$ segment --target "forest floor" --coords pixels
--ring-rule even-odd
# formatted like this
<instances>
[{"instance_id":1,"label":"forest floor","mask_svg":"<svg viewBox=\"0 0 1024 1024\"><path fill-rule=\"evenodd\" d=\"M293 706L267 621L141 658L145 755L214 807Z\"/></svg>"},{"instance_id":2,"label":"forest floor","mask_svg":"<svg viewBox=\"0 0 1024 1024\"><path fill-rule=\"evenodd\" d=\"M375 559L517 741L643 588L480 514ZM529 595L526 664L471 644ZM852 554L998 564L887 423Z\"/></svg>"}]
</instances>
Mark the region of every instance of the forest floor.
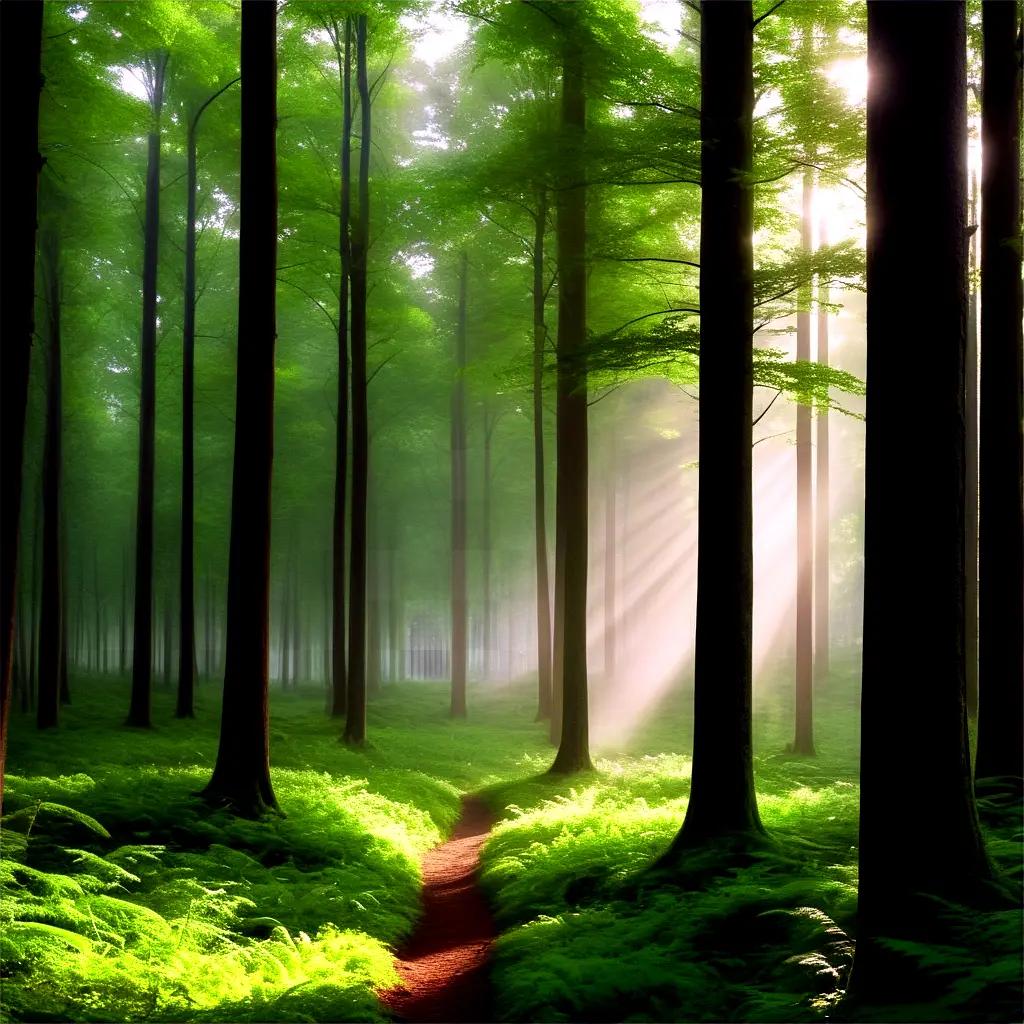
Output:
<instances>
[{"instance_id":1,"label":"forest floor","mask_svg":"<svg viewBox=\"0 0 1024 1024\"><path fill-rule=\"evenodd\" d=\"M388 685L369 705L369 747L355 752L338 741L340 722L325 717L323 692L317 686L272 695L272 777L285 816L247 822L207 808L194 795L208 779L216 750L219 685L201 684L195 721L174 720L172 692L156 690L152 731L124 729L125 681L75 676L59 730L38 734L31 715L12 715L5 819L0 830L0 956L4 989L0 1021L375 1021L397 1014L411 1020L454 1019L463 967L475 967L492 933L478 909L489 909L496 934L487 969L469 972L477 988L462 1016L495 1020L822 1021L836 1016L853 948L856 897L857 691L852 674L818 695L816 758L787 754L792 719L787 686L755 695L755 767L762 818L775 842L764 854L697 887L650 877L648 869L678 829L687 805L692 724L685 691L654 707L638 732L595 752L595 771L568 778L546 775L552 756L544 725L535 723L532 686L471 688L469 720L450 721L446 684ZM962 917L962 942L955 948L917 947L903 953L937 976L942 997L929 1007L879 1008L879 1020L1014 1020L1020 1014L1021 916L1004 912ZM990 855L1011 875L1021 876L1021 817L983 807ZM448 898L476 905L445 940L430 924ZM496 823L488 837L482 804L462 800L477 793ZM451 973L415 974L419 964L456 967ZM442 946L469 953L453 965ZM470 885L479 852L479 888Z\"/></svg>"},{"instance_id":2,"label":"forest floor","mask_svg":"<svg viewBox=\"0 0 1024 1024\"><path fill-rule=\"evenodd\" d=\"M492 1019L487 971L491 947L496 934L493 919L478 883L480 851L489 834L494 820L489 806L475 796L463 797L461 814L450 839L427 853L422 862L423 883L422 914L411 937L397 953L397 970L403 984L382 994L382 1002L400 1021L447 1022L478 1022Z\"/></svg>"}]
</instances>

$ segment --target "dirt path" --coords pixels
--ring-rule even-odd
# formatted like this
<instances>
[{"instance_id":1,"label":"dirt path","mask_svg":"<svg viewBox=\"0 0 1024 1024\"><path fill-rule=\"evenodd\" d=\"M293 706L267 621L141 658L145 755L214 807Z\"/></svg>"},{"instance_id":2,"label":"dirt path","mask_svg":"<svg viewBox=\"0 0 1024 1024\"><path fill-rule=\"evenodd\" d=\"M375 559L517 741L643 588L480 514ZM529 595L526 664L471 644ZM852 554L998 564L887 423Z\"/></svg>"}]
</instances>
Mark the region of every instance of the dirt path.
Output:
<instances>
[{"instance_id":1,"label":"dirt path","mask_svg":"<svg viewBox=\"0 0 1024 1024\"><path fill-rule=\"evenodd\" d=\"M397 968L405 986L381 993L382 1002L399 1020L411 1022L479 1022L491 1020L486 962L495 933L494 923L476 879L480 850L494 821L488 807L479 799L468 795L462 801L461 815L450 840L429 851L423 859L423 913L416 930L398 954Z\"/></svg>"}]
</instances>

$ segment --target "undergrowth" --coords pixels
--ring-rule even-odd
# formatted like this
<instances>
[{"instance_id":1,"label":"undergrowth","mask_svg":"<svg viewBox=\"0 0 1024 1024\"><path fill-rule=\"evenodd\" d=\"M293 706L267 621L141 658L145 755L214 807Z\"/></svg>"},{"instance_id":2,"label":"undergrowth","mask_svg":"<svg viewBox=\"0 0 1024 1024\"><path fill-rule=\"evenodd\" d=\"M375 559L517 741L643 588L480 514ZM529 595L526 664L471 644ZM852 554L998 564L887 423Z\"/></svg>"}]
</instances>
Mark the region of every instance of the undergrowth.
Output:
<instances>
[{"instance_id":1,"label":"undergrowth","mask_svg":"<svg viewBox=\"0 0 1024 1024\"><path fill-rule=\"evenodd\" d=\"M681 826L689 792L690 760L675 753L681 714L668 704L630 744L595 760L595 772L569 780L543 775L493 787L486 794L503 817L483 852L483 883L504 931L496 947L494 969L501 1019L512 1021L811 1021L837 1019L850 1010L842 1002L854 950L857 872L857 691L848 679L821 696L817 712L817 757L799 758L785 752L791 718L784 694L763 701L755 718L755 771L760 812L771 841L743 860L730 863L722 850L707 855L731 866L690 863L700 883L650 870ZM934 972L945 995L930 1006L874 1007L866 1014L875 1020L940 1021L1018 1020L1021 1006L1020 912L972 914L950 907L963 939L958 948L905 948L909 968ZM1021 839L1018 819L990 815L989 852L1005 870L1019 874Z\"/></svg>"},{"instance_id":2,"label":"undergrowth","mask_svg":"<svg viewBox=\"0 0 1024 1024\"><path fill-rule=\"evenodd\" d=\"M361 1021L382 1019L375 991L396 983L391 950L414 925L418 904L420 856L448 833L458 813L460 792L523 771L523 751L545 747L529 711L511 696L490 697L471 725L447 721L444 687L395 687L370 708L370 748L356 753L338 742L340 723L324 717L321 693L275 695L272 724L273 783L285 816L248 821L208 807L193 795L207 782L216 749L217 721L201 712L195 722L171 719L170 693L157 692L153 731L120 728L124 693L107 680L81 679L58 732L37 733L30 719L14 719L0 845L0 950L3 1020L158 1021ZM204 704L216 706L214 686L200 693Z\"/></svg>"}]
</instances>

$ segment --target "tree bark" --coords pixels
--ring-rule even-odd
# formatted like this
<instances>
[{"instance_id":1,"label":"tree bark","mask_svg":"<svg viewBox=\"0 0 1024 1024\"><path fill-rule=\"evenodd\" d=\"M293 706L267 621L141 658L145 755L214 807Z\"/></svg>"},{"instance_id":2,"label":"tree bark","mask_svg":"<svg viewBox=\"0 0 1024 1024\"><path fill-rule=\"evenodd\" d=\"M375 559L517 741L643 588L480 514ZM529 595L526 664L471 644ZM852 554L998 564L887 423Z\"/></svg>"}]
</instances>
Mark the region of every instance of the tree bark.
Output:
<instances>
[{"instance_id":1,"label":"tree bark","mask_svg":"<svg viewBox=\"0 0 1024 1024\"><path fill-rule=\"evenodd\" d=\"M851 987L856 997L910 1003L929 996L928 981L907 971L907 960L885 949L883 938L940 944L944 926L934 898L971 900L989 873L972 793L965 698L964 613L964 359L966 340L966 23L964 2L876 2L868 5L867 191L867 365L864 629L862 697L858 939ZM899 440L916 437L917 414L906 402L906 382L912 378L929 400L929 437L910 451ZM928 338L928 359L922 360L917 338ZM926 303L907 303L907 296L929 296ZM927 25L927 45L922 45L921 25Z\"/></svg>"},{"instance_id":2,"label":"tree bark","mask_svg":"<svg viewBox=\"0 0 1024 1024\"><path fill-rule=\"evenodd\" d=\"M50 231L41 237L42 277L46 293L47 323L49 346L47 369L46 412L42 486L42 567L38 664L37 725L40 729L56 727L59 718L66 637L63 586L61 528L62 462L62 365L60 260L57 239Z\"/></svg>"},{"instance_id":3,"label":"tree bark","mask_svg":"<svg viewBox=\"0 0 1024 1024\"><path fill-rule=\"evenodd\" d=\"M356 74L360 108L360 142L357 215L353 225L351 265L352 451L352 493L350 539L349 635L348 688L344 740L351 745L362 746L366 736L366 613L367 505L369 450L367 395L367 252L369 241L369 161L372 142L370 93L367 72L367 15L356 15Z\"/></svg>"},{"instance_id":4,"label":"tree bark","mask_svg":"<svg viewBox=\"0 0 1024 1024\"><path fill-rule=\"evenodd\" d=\"M796 629L795 730L793 752L802 755L814 755L813 728L813 551L814 545L812 492L811 407L801 401L796 409L796 484L797 506ZM802 291L802 307L797 314L797 361L811 361L811 291L809 283ZM812 224L813 176L810 169L805 169L802 176L801 249L808 256L812 247Z\"/></svg>"},{"instance_id":5,"label":"tree bark","mask_svg":"<svg viewBox=\"0 0 1024 1024\"><path fill-rule=\"evenodd\" d=\"M460 261L457 321L454 342L454 376L451 399L451 582L451 681L450 714L453 718L466 717L467 619L466 544L467 515L465 391L464 374L467 358L466 324L467 316L467 254L463 251Z\"/></svg>"},{"instance_id":6,"label":"tree bark","mask_svg":"<svg viewBox=\"0 0 1024 1024\"><path fill-rule=\"evenodd\" d=\"M1020 777L1024 760L1020 723L1024 717L1024 657L1022 651L1024 608L1024 521L1022 489L1022 325L1020 152L1021 100L1020 50L1014 48L1017 5L986 2L982 3L984 67L982 93L981 274L980 548L979 667L980 694L976 774L978 778L1001 776Z\"/></svg>"},{"instance_id":7,"label":"tree bark","mask_svg":"<svg viewBox=\"0 0 1024 1024\"><path fill-rule=\"evenodd\" d=\"M243 0L241 30L241 196L237 378L225 675L219 746L214 774L204 792L204 798L243 814L257 814L278 806L269 773L269 713L268 686L270 552L276 314L277 181L276 176L276 5L255 0Z\"/></svg>"},{"instance_id":8,"label":"tree bark","mask_svg":"<svg viewBox=\"0 0 1024 1024\"><path fill-rule=\"evenodd\" d=\"M745 839L761 831L753 780L751 703L752 675L752 510L751 487L753 268L752 250L753 198L749 179L752 163L752 4L746 1L702 3L701 62L702 102L701 133L701 222L716 229L702 232L700 244L701 333L697 598L695 631L694 748L690 798L684 823L668 855L721 838Z\"/></svg>"},{"instance_id":9,"label":"tree bark","mask_svg":"<svg viewBox=\"0 0 1024 1024\"><path fill-rule=\"evenodd\" d=\"M10 676L13 641L15 591L17 575L18 533L22 493L22 460L31 350L34 330L34 298L37 183L42 161L38 151L38 114L41 85L40 56L44 5L38 0L0 5L0 129L4 159L4 182L0 204L0 218L4 226L0 236L0 334L4 339L0 349L0 518L0 629L3 633L0 660L0 801L2 807L10 701Z\"/></svg>"},{"instance_id":10,"label":"tree bark","mask_svg":"<svg viewBox=\"0 0 1024 1024\"><path fill-rule=\"evenodd\" d=\"M146 728L151 727L153 555L154 451L155 421L155 376L160 185L161 119L168 54L160 53L147 61L147 78L152 121L148 137L142 284L143 302L140 349L140 374L141 388L139 414L140 431L136 531L135 600L132 686L127 725Z\"/></svg>"},{"instance_id":11,"label":"tree bark","mask_svg":"<svg viewBox=\"0 0 1024 1024\"><path fill-rule=\"evenodd\" d=\"M345 593L346 551L345 520L347 497L349 390L348 317L351 264L350 233L351 209L351 144L352 122L351 58L352 24L351 17L344 18L344 46L339 41L339 26L333 21L333 35L342 87L342 125L340 145L340 223L339 230L340 276L337 326L338 378L336 421L336 445L332 583L333 613L331 618L332 658L331 662L332 696L330 711L332 718L345 715L347 690L345 628L346 597Z\"/></svg>"},{"instance_id":12,"label":"tree bark","mask_svg":"<svg viewBox=\"0 0 1024 1024\"><path fill-rule=\"evenodd\" d=\"M976 719L978 712L978 428L978 296L975 282L977 269L976 248L977 230L969 238L969 287L967 337L965 360L965 446L966 450L965 497L965 562L966 566L965 603L966 700L969 717ZM972 174L969 225L977 226L978 202L976 176Z\"/></svg>"},{"instance_id":13,"label":"tree bark","mask_svg":"<svg viewBox=\"0 0 1024 1024\"><path fill-rule=\"evenodd\" d=\"M546 516L546 476L544 432L543 371L547 331L545 321L544 253L548 210L548 194L543 188L538 194L533 251L533 352L532 375L534 480L534 503L538 672L538 696L537 721L550 718L552 709L552 630Z\"/></svg>"},{"instance_id":14,"label":"tree bark","mask_svg":"<svg viewBox=\"0 0 1024 1024\"><path fill-rule=\"evenodd\" d=\"M830 484L829 411L827 407L819 409L816 420L815 529L814 571L814 680L818 685L826 683L830 672ZM829 325L826 305L829 300L829 289L826 283L819 281L817 325L817 362L823 366L829 366ZM827 220L823 216L819 223L819 246L828 245Z\"/></svg>"},{"instance_id":15,"label":"tree bark","mask_svg":"<svg viewBox=\"0 0 1024 1024\"><path fill-rule=\"evenodd\" d=\"M566 32L563 61L562 126L570 184L558 192L556 227L559 289L557 342L558 358L558 398L556 502L564 509L564 582L561 740L551 771L555 773L573 773L590 768L587 657L588 487L588 411L585 357L587 297L586 288L586 187L580 183L586 123L585 77L581 50L573 36L583 26L576 24ZM564 14L575 22L581 15L564 7Z\"/></svg>"}]
</instances>

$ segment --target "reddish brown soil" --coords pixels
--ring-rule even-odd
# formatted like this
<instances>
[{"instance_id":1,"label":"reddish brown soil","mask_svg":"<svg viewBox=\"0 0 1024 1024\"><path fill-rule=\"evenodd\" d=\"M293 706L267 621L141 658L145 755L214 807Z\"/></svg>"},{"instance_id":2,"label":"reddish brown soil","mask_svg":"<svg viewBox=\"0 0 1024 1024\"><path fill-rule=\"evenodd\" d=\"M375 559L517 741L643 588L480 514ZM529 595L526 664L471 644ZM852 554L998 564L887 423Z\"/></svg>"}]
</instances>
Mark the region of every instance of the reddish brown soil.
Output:
<instances>
[{"instance_id":1,"label":"reddish brown soil","mask_svg":"<svg viewBox=\"0 0 1024 1024\"><path fill-rule=\"evenodd\" d=\"M428 852L423 859L423 914L413 935L399 953L396 965L404 986L381 993L382 1004L403 1022L483 1022L491 1019L487 965L489 951L496 933L492 917L477 883L478 855L494 821L488 807L474 796L463 797L461 815L451 839Z\"/></svg>"}]
</instances>

